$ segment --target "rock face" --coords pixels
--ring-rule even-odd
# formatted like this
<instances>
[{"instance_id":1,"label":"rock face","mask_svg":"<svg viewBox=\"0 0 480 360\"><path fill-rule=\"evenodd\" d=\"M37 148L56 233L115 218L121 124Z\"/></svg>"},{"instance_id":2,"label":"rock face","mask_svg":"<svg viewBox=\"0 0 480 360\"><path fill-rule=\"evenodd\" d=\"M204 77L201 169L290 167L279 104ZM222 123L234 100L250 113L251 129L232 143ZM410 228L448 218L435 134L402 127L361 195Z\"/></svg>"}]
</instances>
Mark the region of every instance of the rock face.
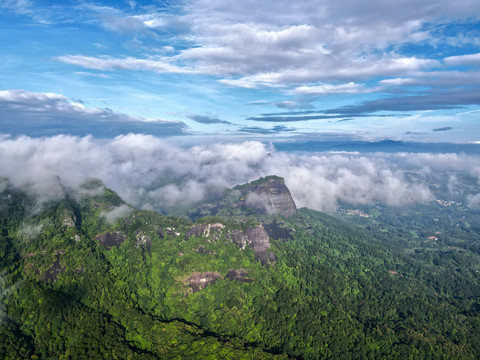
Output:
<instances>
[{"instance_id":1,"label":"rock face","mask_svg":"<svg viewBox=\"0 0 480 360\"><path fill-rule=\"evenodd\" d=\"M244 234L241 230L232 230L226 235L228 239L229 239L243 250L244 250L246 246L247 240Z\"/></svg>"},{"instance_id":2,"label":"rock face","mask_svg":"<svg viewBox=\"0 0 480 360\"><path fill-rule=\"evenodd\" d=\"M135 236L136 242L135 247L138 248L140 247L145 248L149 250L150 249L152 244L151 239L151 238L142 232L141 231L137 231Z\"/></svg>"},{"instance_id":3,"label":"rock face","mask_svg":"<svg viewBox=\"0 0 480 360\"><path fill-rule=\"evenodd\" d=\"M126 235L119 231L115 232L107 232L103 234L96 235L96 239L98 239L101 245L105 246L108 248L110 248L114 246L119 247L126 239Z\"/></svg>"},{"instance_id":4,"label":"rock face","mask_svg":"<svg viewBox=\"0 0 480 360\"><path fill-rule=\"evenodd\" d=\"M268 223L264 223L264 226L265 230L270 238L275 240L282 239L286 241L287 240L291 240L293 237L293 230L286 225L285 223L281 222L280 222L276 219L274 219L274 220Z\"/></svg>"},{"instance_id":5,"label":"rock face","mask_svg":"<svg viewBox=\"0 0 480 360\"><path fill-rule=\"evenodd\" d=\"M158 228L156 228L156 232L158 236L162 239L165 237L163 232L162 229Z\"/></svg>"},{"instance_id":6,"label":"rock face","mask_svg":"<svg viewBox=\"0 0 480 360\"><path fill-rule=\"evenodd\" d=\"M200 225L196 225L189 229L185 234L185 240L187 240L192 236L204 236L208 238L210 238L211 237L214 242L220 238L222 229L224 229L224 225L220 223L214 223L212 224Z\"/></svg>"},{"instance_id":7,"label":"rock face","mask_svg":"<svg viewBox=\"0 0 480 360\"><path fill-rule=\"evenodd\" d=\"M248 271L244 269L240 269L236 270L232 269L230 270L229 270L225 277L225 279L234 280L241 282L248 283L255 281L252 279L247 278L246 275L248 275Z\"/></svg>"},{"instance_id":8,"label":"rock face","mask_svg":"<svg viewBox=\"0 0 480 360\"><path fill-rule=\"evenodd\" d=\"M265 230L262 225L258 225L253 228L250 228L245 231L245 235L247 236L248 244L252 250L256 252L265 251L270 247L270 242L268 238L267 232Z\"/></svg>"},{"instance_id":9,"label":"rock face","mask_svg":"<svg viewBox=\"0 0 480 360\"><path fill-rule=\"evenodd\" d=\"M63 226L70 227L75 227L76 217L73 212L70 213L66 212L65 211L63 220L62 222Z\"/></svg>"},{"instance_id":10,"label":"rock face","mask_svg":"<svg viewBox=\"0 0 480 360\"><path fill-rule=\"evenodd\" d=\"M61 255L63 254L63 251L58 251L56 254L56 260L53 265L49 268L41 278L42 281L46 281L51 280L56 281L59 275L65 271L65 267L60 264Z\"/></svg>"},{"instance_id":11,"label":"rock face","mask_svg":"<svg viewBox=\"0 0 480 360\"><path fill-rule=\"evenodd\" d=\"M288 217L296 213L297 209L290 192L285 183L283 178L276 176L268 176L243 185L240 185L228 190L218 198L215 204L202 204L196 207L189 212L189 218L195 219L207 216L218 216L239 217L252 215L273 214L279 214Z\"/></svg>"},{"instance_id":12,"label":"rock face","mask_svg":"<svg viewBox=\"0 0 480 360\"><path fill-rule=\"evenodd\" d=\"M207 286L208 284L216 282L219 279L223 279L223 277L217 272L207 272L203 273L195 273L191 275L188 279L189 285L194 293L199 291Z\"/></svg>"},{"instance_id":13,"label":"rock face","mask_svg":"<svg viewBox=\"0 0 480 360\"><path fill-rule=\"evenodd\" d=\"M259 207L263 207L267 213L276 214L280 214L288 217L296 213L297 209L290 192L284 182L284 179L276 176L270 176L251 183L252 185L251 191L244 200L244 206Z\"/></svg>"},{"instance_id":14,"label":"rock face","mask_svg":"<svg viewBox=\"0 0 480 360\"><path fill-rule=\"evenodd\" d=\"M265 251L270 247L269 237L261 224L253 228L247 229L245 234L247 238L248 244L255 252L255 253Z\"/></svg>"},{"instance_id":15,"label":"rock face","mask_svg":"<svg viewBox=\"0 0 480 360\"><path fill-rule=\"evenodd\" d=\"M205 246L201 245L195 250L194 251L200 254L215 255L217 255L218 254L214 251L210 251L205 248Z\"/></svg>"},{"instance_id":16,"label":"rock face","mask_svg":"<svg viewBox=\"0 0 480 360\"><path fill-rule=\"evenodd\" d=\"M262 251L263 252L259 252L255 253L255 258L256 260L261 262L262 265L267 266L270 264L271 264L275 263L276 259L276 255L272 252Z\"/></svg>"},{"instance_id":17,"label":"rock face","mask_svg":"<svg viewBox=\"0 0 480 360\"><path fill-rule=\"evenodd\" d=\"M263 264L261 265L267 265L275 262L276 258L275 254L267 251L270 247L269 237L262 224L255 226L256 227L249 228L245 231L245 235L241 230L233 230L226 234L226 237L243 250L244 250L247 244L255 253L255 258Z\"/></svg>"},{"instance_id":18,"label":"rock face","mask_svg":"<svg viewBox=\"0 0 480 360\"><path fill-rule=\"evenodd\" d=\"M275 254L267 251L270 247L269 238L265 230L261 224L253 228L247 229L245 234L247 238L248 244L250 248L254 250L255 254L255 258L263 264L261 265L267 265L275 262L276 258Z\"/></svg>"}]
</instances>

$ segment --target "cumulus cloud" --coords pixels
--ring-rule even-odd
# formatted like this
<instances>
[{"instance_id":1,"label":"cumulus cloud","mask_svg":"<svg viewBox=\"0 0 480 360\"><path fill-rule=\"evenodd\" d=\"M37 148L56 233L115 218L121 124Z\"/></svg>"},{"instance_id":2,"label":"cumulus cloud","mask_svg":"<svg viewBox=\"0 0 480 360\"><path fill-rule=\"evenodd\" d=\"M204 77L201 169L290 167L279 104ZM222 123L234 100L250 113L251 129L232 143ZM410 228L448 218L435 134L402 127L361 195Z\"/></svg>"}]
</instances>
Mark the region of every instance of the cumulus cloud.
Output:
<instances>
[{"instance_id":1,"label":"cumulus cloud","mask_svg":"<svg viewBox=\"0 0 480 360\"><path fill-rule=\"evenodd\" d=\"M24 136L17 138L3 137L0 141L0 175L8 177L15 184L19 185L36 181L42 183L42 192L48 192L47 184L57 175L66 188L75 188L91 177L99 178L109 187L116 191L128 202L138 207L170 212L177 208L190 206L226 188L245 183L263 176L274 174L284 177L298 206L321 210L334 210L339 200L357 204L370 204L379 202L390 205L400 205L414 200L424 202L432 199L432 194L424 183L406 178L402 169L407 168L421 169L428 165L433 171L446 163L451 168L456 164L459 169L469 169L475 176L473 164L477 164L478 179L480 175L478 158L466 156L413 154L403 156L387 154L372 156L361 155L357 153L322 153L309 155L281 152L260 142L252 141L242 143L198 145L186 148L181 148L166 140L149 135L128 134L106 141L98 141L91 137L58 136L42 138L32 138ZM124 208L114 210L108 217L122 216ZM401 168L395 164L403 164Z\"/></svg>"},{"instance_id":2,"label":"cumulus cloud","mask_svg":"<svg viewBox=\"0 0 480 360\"><path fill-rule=\"evenodd\" d=\"M463 1L455 6L448 0L438 1L434 4L409 0L386 3L378 0L360 4L350 1L303 0L294 4L288 1L257 1L249 0L227 4L222 0L197 0L170 6L175 10L167 14L161 8L134 6L121 10L115 8L83 3L76 8L91 11L93 17L100 18L103 28L122 33L145 33L184 45L178 51L161 58L135 58L91 57L80 55L57 56L58 60L86 68L106 70L147 70L166 73L182 73L218 75L221 83L236 87L254 88L302 83L294 91L318 94L347 92L352 93L378 91L379 88L364 89L361 84L348 82L382 77L415 77L424 70L430 71L441 66L478 65L478 54L447 57L442 61L438 59L403 55L400 51L402 45L431 43L439 46L446 43L451 35L447 30L441 30L458 21L478 21L479 5L475 0ZM470 44L471 40L456 41L456 46L462 43ZM340 85L324 85L329 82L340 83ZM446 77L452 71L445 71Z\"/></svg>"},{"instance_id":3,"label":"cumulus cloud","mask_svg":"<svg viewBox=\"0 0 480 360\"><path fill-rule=\"evenodd\" d=\"M379 0L358 4L354 1L303 0L292 4L288 1L261 1L246 0L234 4L220 0L193 0L185 2L167 2L146 6L132 1L105 7L84 1L75 7L82 14L71 21L87 22L131 38L138 47L129 49L122 55L116 54L96 55L77 53L67 53L54 57L55 60L81 68L105 72L124 71L146 71L164 74L209 75L225 86L255 90L272 89L287 95L309 97L309 102L289 100L270 102L282 108L312 108L311 104L320 97L341 94L370 94L378 99L345 108L334 108L329 111L351 116L381 111L397 111L448 110L479 103L480 75L480 53L444 57L442 49L455 47L455 53L472 52L472 46L478 44L478 31L473 30L461 35L458 29L473 28L480 22L480 6L477 1L469 0L452 6L451 1L439 0L434 3L406 0L387 3ZM12 10L14 3L29 3L25 1L3 0L4 6ZM86 76L109 76L79 71Z\"/></svg>"}]
</instances>

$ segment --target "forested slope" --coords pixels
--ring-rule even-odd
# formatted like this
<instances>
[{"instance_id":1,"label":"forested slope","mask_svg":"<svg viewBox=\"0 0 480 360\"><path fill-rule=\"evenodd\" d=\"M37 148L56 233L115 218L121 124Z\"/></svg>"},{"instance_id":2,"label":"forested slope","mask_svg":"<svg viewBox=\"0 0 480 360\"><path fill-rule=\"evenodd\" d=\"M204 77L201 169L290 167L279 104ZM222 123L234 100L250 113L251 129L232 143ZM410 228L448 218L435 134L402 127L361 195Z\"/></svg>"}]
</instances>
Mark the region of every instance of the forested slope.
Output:
<instances>
[{"instance_id":1,"label":"forested slope","mask_svg":"<svg viewBox=\"0 0 480 360\"><path fill-rule=\"evenodd\" d=\"M166 358L302 358L306 359L393 358L431 358L474 359L480 357L479 255L465 251L446 254L437 262L407 252L390 241L387 233L378 233L350 226L326 214L304 209L290 215L259 213L258 206L242 213L237 206L230 210L225 202L217 216L199 217L193 222L186 217L165 217L154 212L134 209L99 182L91 181L76 190L60 189L56 200L42 198L27 189L15 189L6 180L2 183L0 229L1 288L0 355L5 358L136 358L143 359Z\"/></svg>"}]
</instances>

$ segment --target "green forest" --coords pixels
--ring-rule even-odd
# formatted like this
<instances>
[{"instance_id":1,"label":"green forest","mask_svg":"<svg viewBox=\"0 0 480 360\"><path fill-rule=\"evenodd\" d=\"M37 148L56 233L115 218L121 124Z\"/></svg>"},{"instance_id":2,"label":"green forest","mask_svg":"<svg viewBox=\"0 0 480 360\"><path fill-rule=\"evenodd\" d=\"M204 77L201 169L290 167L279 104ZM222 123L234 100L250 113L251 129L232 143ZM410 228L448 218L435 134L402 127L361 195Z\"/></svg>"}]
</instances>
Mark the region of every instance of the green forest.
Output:
<instances>
[{"instance_id":1,"label":"green forest","mask_svg":"<svg viewBox=\"0 0 480 360\"><path fill-rule=\"evenodd\" d=\"M403 218L383 210L365 209L373 214L371 218L336 217L302 207L292 216L228 209L226 204L216 216L164 216L152 211L134 209L114 192L93 179L76 190L65 189L57 199L43 198L28 188L15 188L4 178L0 194L0 358L8 359L325 359L480 359L480 256L477 232L455 227L455 234L443 234L433 246L427 240L443 222L441 216L427 231L420 218L407 231L404 223L413 224L408 214ZM240 190L249 192L247 184Z\"/></svg>"}]
</instances>

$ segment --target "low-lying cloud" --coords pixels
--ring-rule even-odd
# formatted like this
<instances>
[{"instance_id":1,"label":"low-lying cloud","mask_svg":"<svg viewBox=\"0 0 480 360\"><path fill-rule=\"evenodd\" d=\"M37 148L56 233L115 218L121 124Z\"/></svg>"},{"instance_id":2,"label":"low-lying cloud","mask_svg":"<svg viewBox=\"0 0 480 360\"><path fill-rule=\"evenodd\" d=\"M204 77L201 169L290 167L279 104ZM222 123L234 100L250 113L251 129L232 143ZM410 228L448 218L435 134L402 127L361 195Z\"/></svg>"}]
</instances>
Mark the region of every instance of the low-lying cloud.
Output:
<instances>
[{"instance_id":1,"label":"low-lying cloud","mask_svg":"<svg viewBox=\"0 0 480 360\"><path fill-rule=\"evenodd\" d=\"M105 212L104 212L100 215L105 218L106 222L110 224L114 223L117 219L123 218L128 216L133 210L133 208L127 205L123 204L117 207L116 207L109 211Z\"/></svg>"},{"instance_id":2,"label":"low-lying cloud","mask_svg":"<svg viewBox=\"0 0 480 360\"><path fill-rule=\"evenodd\" d=\"M8 177L14 185L34 184L44 192L48 191L50 182L58 176L65 187L76 188L89 178L99 178L128 202L138 207L158 210L167 213L179 207L190 206L225 188L248 182L262 176L275 174L284 178L298 206L321 210L334 210L339 200L357 204L369 204L380 202L389 205L399 205L414 201L426 202L433 199L432 193L421 178L441 169L465 171L480 180L479 157L451 154L386 154L364 155L356 153L333 153L299 154L275 151L273 147L254 141L230 144L211 144L182 148L164 139L148 135L128 134L106 141L100 141L90 137L77 137L64 135L42 138L32 138L24 136L16 138L0 137L0 175ZM417 174L416 180L406 177L404 169L414 170ZM114 217L120 214L109 214Z\"/></svg>"}]
</instances>

